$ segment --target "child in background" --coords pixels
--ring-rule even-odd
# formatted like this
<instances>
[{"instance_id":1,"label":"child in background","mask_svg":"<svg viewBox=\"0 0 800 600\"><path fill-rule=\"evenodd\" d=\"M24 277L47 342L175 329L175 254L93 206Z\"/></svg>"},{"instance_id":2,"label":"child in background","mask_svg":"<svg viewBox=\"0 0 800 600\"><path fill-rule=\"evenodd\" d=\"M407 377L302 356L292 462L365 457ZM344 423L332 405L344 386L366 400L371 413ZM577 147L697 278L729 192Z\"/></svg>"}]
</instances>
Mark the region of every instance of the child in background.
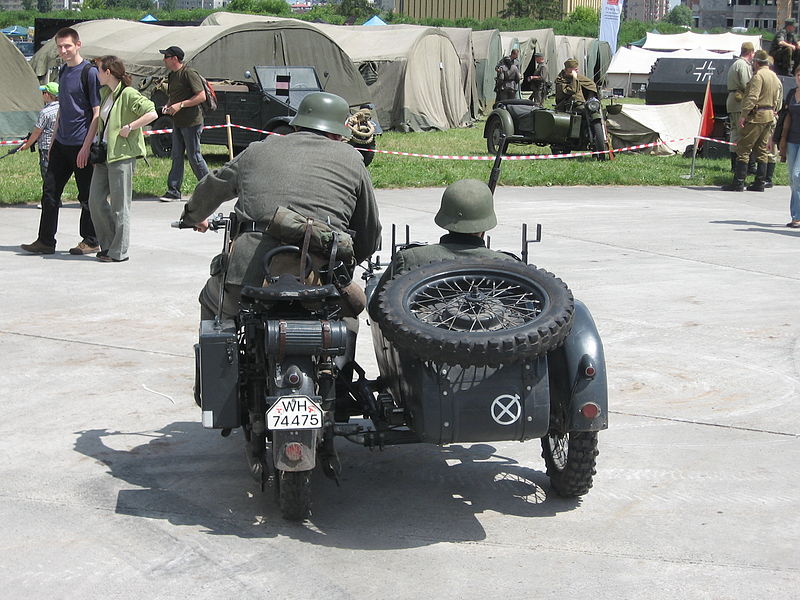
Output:
<instances>
[{"instance_id":1,"label":"child in background","mask_svg":"<svg viewBox=\"0 0 800 600\"><path fill-rule=\"evenodd\" d=\"M23 145L18 148L17 153L26 150L38 141L39 145L39 160L41 177L43 181L47 170L49 151L52 139L54 127L57 119L59 109L58 98L59 89L57 82L51 82L40 87L45 105L39 114L33 131Z\"/></svg>"}]
</instances>

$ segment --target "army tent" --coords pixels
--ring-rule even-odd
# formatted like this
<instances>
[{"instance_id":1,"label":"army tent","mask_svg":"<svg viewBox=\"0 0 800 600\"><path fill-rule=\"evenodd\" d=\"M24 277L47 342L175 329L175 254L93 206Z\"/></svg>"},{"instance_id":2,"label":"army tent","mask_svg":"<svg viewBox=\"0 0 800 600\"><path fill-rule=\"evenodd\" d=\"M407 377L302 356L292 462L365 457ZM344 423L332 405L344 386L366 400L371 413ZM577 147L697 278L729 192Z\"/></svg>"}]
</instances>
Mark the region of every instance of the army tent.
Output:
<instances>
[{"instance_id":1,"label":"army tent","mask_svg":"<svg viewBox=\"0 0 800 600\"><path fill-rule=\"evenodd\" d=\"M470 123L470 108L462 88L461 62L455 47L449 36L441 29L416 26L341 26L317 23L310 23L335 41L350 58L361 73L372 96L380 123L384 128L405 131L441 129L464 126ZM217 12L206 18L202 24L221 23L225 24L263 21L278 22L295 21L276 17Z\"/></svg>"},{"instance_id":2,"label":"army tent","mask_svg":"<svg viewBox=\"0 0 800 600\"><path fill-rule=\"evenodd\" d=\"M185 61L207 78L242 80L245 71L256 65L278 65L314 66L323 83L327 82L326 89L343 97L353 106L371 102L371 95L363 80L350 59L334 41L310 24L294 20L243 23L225 26L165 27L137 22L118 20L101 20L79 23L74 26L82 40L82 56L89 58L110 54L118 55L125 63L128 70L136 79L165 77L168 73L159 50L176 44L185 51ZM54 40L49 40L36 54L30 62L38 76L45 77L50 69L58 64Z\"/></svg>"},{"instance_id":3,"label":"army tent","mask_svg":"<svg viewBox=\"0 0 800 600\"><path fill-rule=\"evenodd\" d=\"M587 75L595 80L598 84L602 84L606 80L606 76L613 56L610 44L606 41L591 38L588 44L587 67Z\"/></svg>"},{"instance_id":4,"label":"army tent","mask_svg":"<svg viewBox=\"0 0 800 600\"><path fill-rule=\"evenodd\" d=\"M703 49L711 51L739 53L742 43L751 42L757 50L761 48L761 35L752 36L729 33L715 34L699 34L691 32L686 32L678 34L664 34L648 32L643 48L649 50Z\"/></svg>"},{"instance_id":5,"label":"army tent","mask_svg":"<svg viewBox=\"0 0 800 600\"><path fill-rule=\"evenodd\" d=\"M367 80L375 102L380 122L385 126L401 131L440 130L465 126L471 122L469 107L461 85L461 66L457 52L450 38L443 30L434 28L353 27L316 24L335 40L350 56Z\"/></svg>"},{"instance_id":6,"label":"army tent","mask_svg":"<svg viewBox=\"0 0 800 600\"><path fill-rule=\"evenodd\" d=\"M42 106L42 95L38 88L39 84L37 79L25 58L11 41L5 35L0 35L0 140L12 140L22 138L33 129L38 113Z\"/></svg>"},{"instance_id":7,"label":"army tent","mask_svg":"<svg viewBox=\"0 0 800 600\"><path fill-rule=\"evenodd\" d=\"M619 115L608 115L607 127L615 149L636 145L663 142L659 145L641 151L649 154L660 155L670 155L683 152L687 146L693 143L693 138L698 132L701 115L695 103L691 101L677 104L655 105L639 105L625 104Z\"/></svg>"},{"instance_id":8,"label":"army tent","mask_svg":"<svg viewBox=\"0 0 800 600\"><path fill-rule=\"evenodd\" d=\"M532 69L534 53L537 52L544 54L545 61L552 74L557 62L557 57L555 39L552 29L540 29L538 30L529 30L512 32L519 44L520 54L520 68L523 74ZM561 68L559 67L555 72Z\"/></svg>"},{"instance_id":9,"label":"army tent","mask_svg":"<svg viewBox=\"0 0 800 600\"><path fill-rule=\"evenodd\" d=\"M493 105L495 97L495 72L494 68L503 56L502 40L497 29L482 31L473 31L473 45L475 54L477 86L482 112Z\"/></svg>"}]
</instances>

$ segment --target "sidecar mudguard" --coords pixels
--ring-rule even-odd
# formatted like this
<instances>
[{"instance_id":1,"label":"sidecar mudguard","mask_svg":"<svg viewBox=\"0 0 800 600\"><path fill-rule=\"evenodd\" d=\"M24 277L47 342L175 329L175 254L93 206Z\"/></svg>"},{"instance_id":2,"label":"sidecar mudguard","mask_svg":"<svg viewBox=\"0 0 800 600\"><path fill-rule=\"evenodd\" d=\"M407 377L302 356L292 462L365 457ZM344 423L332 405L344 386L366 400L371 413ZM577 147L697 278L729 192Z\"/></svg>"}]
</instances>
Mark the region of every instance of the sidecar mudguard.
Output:
<instances>
[{"instance_id":1,"label":"sidecar mudguard","mask_svg":"<svg viewBox=\"0 0 800 600\"><path fill-rule=\"evenodd\" d=\"M575 309L572 328L563 345L548 354L548 365L550 369L550 380L551 402L554 406L566 407L564 413L566 417L565 431L598 431L608 428L608 398L606 368L603 347L597 328L587 307L581 302L575 299ZM580 411L588 404L594 404L600 410L594 418L588 418Z\"/></svg>"},{"instance_id":2,"label":"sidecar mudguard","mask_svg":"<svg viewBox=\"0 0 800 600\"><path fill-rule=\"evenodd\" d=\"M493 115L494 116L499 119L503 127L503 131L508 138L515 134L515 126L511 114L505 108L495 108L486 119L486 123L488 124ZM487 129L485 127L483 135L485 139L488 135Z\"/></svg>"}]
</instances>

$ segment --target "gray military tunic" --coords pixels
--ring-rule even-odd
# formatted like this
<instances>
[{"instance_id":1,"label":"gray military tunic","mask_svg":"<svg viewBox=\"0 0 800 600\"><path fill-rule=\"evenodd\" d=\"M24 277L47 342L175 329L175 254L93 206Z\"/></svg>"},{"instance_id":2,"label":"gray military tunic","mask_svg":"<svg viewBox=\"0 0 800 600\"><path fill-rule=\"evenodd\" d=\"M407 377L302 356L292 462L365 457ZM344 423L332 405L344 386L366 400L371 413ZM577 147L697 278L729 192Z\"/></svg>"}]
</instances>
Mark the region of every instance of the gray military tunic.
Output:
<instances>
[{"instance_id":1,"label":"gray military tunic","mask_svg":"<svg viewBox=\"0 0 800 600\"><path fill-rule=\"evenodd\" d=\"M286 136L271 136L260 142L253 143L232 161L208 174L198 185L186 205L182 219L186 224L193 225L202 221L210 215L224 202L238 196L234 209L240 222L252 222L263 232L278 206L287 207L303 215L327 222L338 231L354 231L354 254L357 262L365 260L377 249L381 231L372 183L361 156L352 146L312 132L300 131ZM266 252L280 244L273 237L251 230L236 237L226 266L218 259L212 260L212 277L224 275L225 286L261 285L263 278L262 260ZM206 288L212 287L208 300L215 297L213 286L218 289L219 281L209 280ZM226 302L226 312L229 316L236 305ZM201 304L207 304L201 292Z\"/></svg>"}]
</instances>

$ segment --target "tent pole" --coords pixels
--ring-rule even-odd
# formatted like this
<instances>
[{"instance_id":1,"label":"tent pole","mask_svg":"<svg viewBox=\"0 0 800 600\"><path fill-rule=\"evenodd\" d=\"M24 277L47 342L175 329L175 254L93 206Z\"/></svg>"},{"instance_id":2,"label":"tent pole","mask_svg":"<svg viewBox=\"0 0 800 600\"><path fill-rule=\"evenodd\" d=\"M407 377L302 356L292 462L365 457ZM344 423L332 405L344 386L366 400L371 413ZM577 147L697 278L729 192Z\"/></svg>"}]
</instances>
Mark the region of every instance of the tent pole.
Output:
<instances>
[{"instance_id":1,"label":"tent pole","mask_svg":"<svg viewBox=\"0 0 800 600\"><path fill-rule=\"evenodd\" d=\"M697 154L697 148L699 140L698 137L694 137L694 142L692 160L689 178L693 178L694 176L696 156Z\"/></svg>"}]
</instances>

